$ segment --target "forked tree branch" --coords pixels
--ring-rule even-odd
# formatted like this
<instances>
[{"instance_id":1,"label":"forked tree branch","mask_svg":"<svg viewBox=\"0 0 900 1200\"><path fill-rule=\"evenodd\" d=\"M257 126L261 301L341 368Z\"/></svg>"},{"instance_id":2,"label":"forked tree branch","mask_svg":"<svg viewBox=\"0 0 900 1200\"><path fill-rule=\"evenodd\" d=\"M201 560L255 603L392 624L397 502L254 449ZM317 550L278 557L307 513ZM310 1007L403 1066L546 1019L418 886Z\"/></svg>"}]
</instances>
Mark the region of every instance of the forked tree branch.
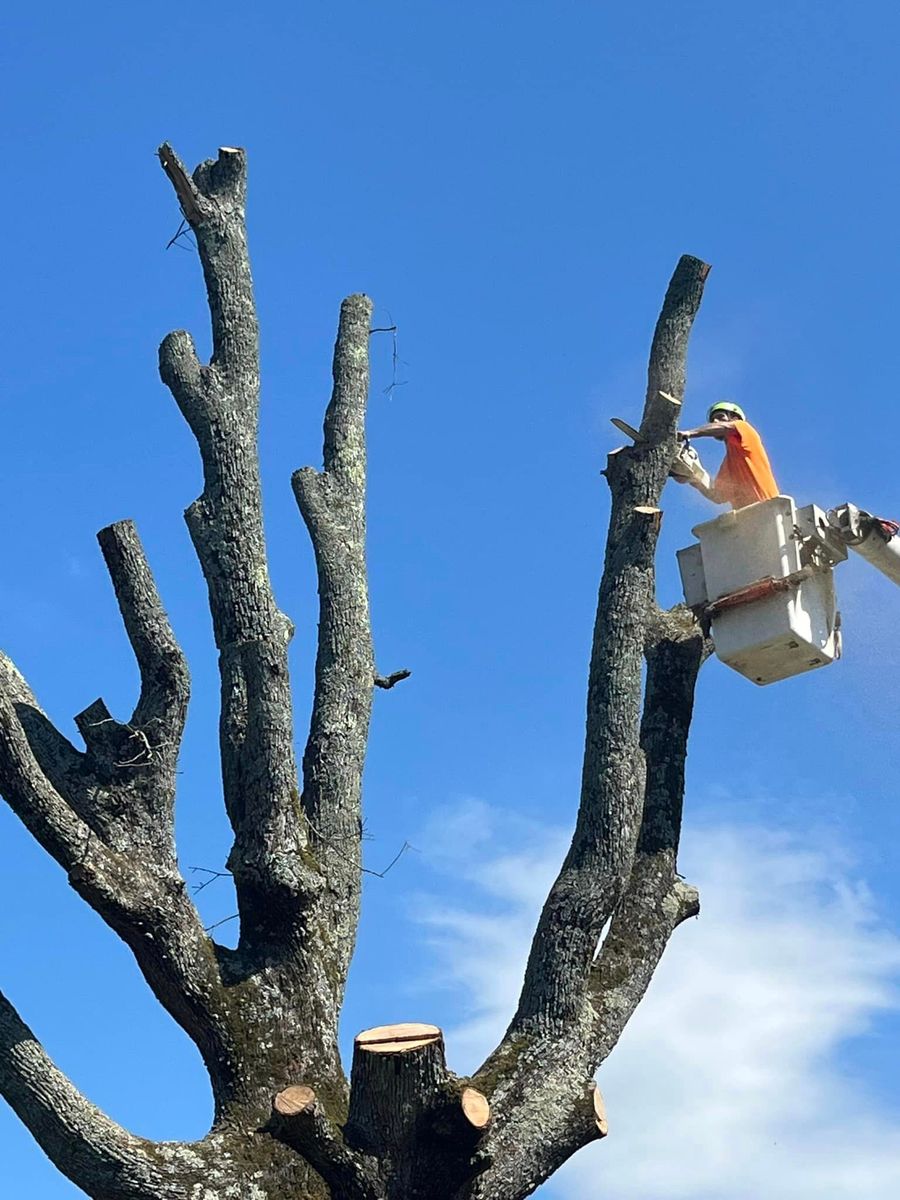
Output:
<instances>
[{"instance_id":1,"label":"forked tree branch","mask_svg":"<svg viewBox=\"0 0 900 1200\"><path fill-rule=\"evenodd\" d=\"M661 805L665 794L679 822L683 777L662 768L654 730L668 699L654 668L655 685L648 696L642 737L642 664L649 630L656 620L654 560L661 516L659 501L674 452L678 407L659 393L683 394L687 341L710 267L687 255L679 261L664 300L651 351L643 429L646 440L610 455L606 473L613 498L589 671L585 751L580 804L571 847L544 906L530 952L518 1009L501 1043L473 1078L487 1090L498 1119L488 1150L498 1149L497 1166L489 1169L476 1189L476 1197L500 1195L514 1177L517 1186L534 1187L589 1138L577 1115L580 1094L599 1063L597 1015L590 1001L593 960L604 925L618 908L626 890L641 918L652 919L661 903L641 885L649 858L633 873L645 798L645 748L650 750L651 791ZM674 850L666 883L665 915L676 909L666 936L691 908L691 897L674 878ZM648 958L658 957L665 943L660 932L660 945L647 946ZM554 1113L551 1128L543 1113Z\"/></svg>"},{"instance_id":2,"label":"forked tree branch","mask_svg":"<svg viewBox=\"0 0 900 1200\"><path fill-rule=\"evenodd\" d=\"M342 991L353 947L358 916L361 875L361 786L375 678L370 622L365 547L366 456L365 423L369 376L369 339L372 301L359 293L342 302L333 363L333 393L324 418L323 472L308 467L297 471L292 478L294 494L312 540L319 582L320 612L313 709L303 763L303 806L309 820L315 854L326 866L327 900L323 900L322 919L330 927L321 951L333 960L332 972Z\"/></svg>"},{"instance_id":3,"label":"forked tree branch","mask_svg":"<svg viewBox=\"0 0 900 1200\"><path fill-rule=\"evenodd\" d=\"M90 737L88 754L78 753L46 718L24 679L7 657L0 654L0 792L39 843L65 869L71 886L131 948L141 970L158 999L200 1048L220 1095L227 1096L236 1073L229 1032L220 1020L221 982L215 955L176 864L173 813L175 767L187 700L187 674L133 526L126 522L103 531L100 537L141 672L143 689L130 725L117 723L99 700L78 719Z\"/></svg>"},{"instance_id":4,"label":"forked tree branch","mask_svg":"<svg viewBox=\"0 0 900 1200\"><path fill-rule=\"evenodd\" d=\"M648 648L646 694L640 738L648 770L641 827L631 875L591 972L590 988L593 1008L592 1055L599 1064L610 1054L645 991L674 929L684 920L699 913L699 897L695 888L677 876L676 865L682 819L685 762L698 673L709 652L709 645L688 610L681 608L665 615L662 635Z\"/></svg>"},{"instance_id":5,"label":"forked tree branch","mask_svg":"<svg viewBox=\"0 0 900 1200\"><path fill-rule=\"evenodd\" d=\"M220 743L224 796L235 839L229 863L235 882L241 918L240 949L246 958L294 935L298 913L319 885L318 875L305 856L307 832L298 801L287 649L293 627L276 606L270 585L263 531L257 443L259 391L258 329L245 232L246 163L243 150L222 148L216 161L201 163L191 177L168 143L158 154L196 238L206 284L213 334L213 355L209 366L200 366L190 337L181 330L169 335L160 346L160 372L197 439L204 468L204 491L185 516L206 579L221 676Z\"/></svg>"},{"instance_id":6,"label":"forked tree branch","mask_svg":"<svg viewBox=\"0 0 900 1200\"><path fill-rule=\"evenodd\" d=\"M583 1010L590 968L603 926L613 913L630 873L643 805L644 767L640 743L641 679L646 624L655 605L655 554L659 525L657 508L673 452L677 409L658 393L683 391L688 336L699 305L709 266L687 255L680 260L666 294L651 350L647 404L642 425L649 440L610 456L607 474L613 496L603 576L600 586L588 686L586 737L580 807L571 846L542 912L529 960L514 1028L571 1019Z\"/></svg>"}]
</instances>

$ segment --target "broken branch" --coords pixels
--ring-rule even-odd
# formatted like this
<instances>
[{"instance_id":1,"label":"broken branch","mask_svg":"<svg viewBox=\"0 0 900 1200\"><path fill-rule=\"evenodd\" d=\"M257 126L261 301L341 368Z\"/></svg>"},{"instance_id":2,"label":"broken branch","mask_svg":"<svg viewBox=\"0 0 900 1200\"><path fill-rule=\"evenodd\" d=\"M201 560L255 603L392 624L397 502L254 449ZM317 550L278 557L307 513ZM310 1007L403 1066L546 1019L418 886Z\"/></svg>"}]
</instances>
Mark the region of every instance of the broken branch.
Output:
<instances>
[{"instance_id":1,"label":"broken branch","mask_svg":"<svg viewBox=\"0 0 900 1200\"><path fill-rule=\"evenodd\" d=\"M386 677L376 673L374 677L374 682L377 687L388 690L392 688L398 683L410 677L411 673L410 669L402 669L392 673Z\"/></svg>"}]
</instances>

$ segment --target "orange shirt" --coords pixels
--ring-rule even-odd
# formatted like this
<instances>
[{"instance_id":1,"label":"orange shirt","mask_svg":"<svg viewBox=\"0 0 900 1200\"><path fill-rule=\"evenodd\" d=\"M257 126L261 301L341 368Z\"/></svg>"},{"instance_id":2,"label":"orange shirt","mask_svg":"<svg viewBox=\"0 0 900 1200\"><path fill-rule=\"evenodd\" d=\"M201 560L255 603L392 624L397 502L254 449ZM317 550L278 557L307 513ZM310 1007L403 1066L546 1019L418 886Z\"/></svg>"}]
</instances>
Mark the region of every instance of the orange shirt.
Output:
<instances>
[{"instance_id":1,"label":"orange shirt","mask_svg":"<svg viewBox=\"0 0 900 1200\"><path fill-rule=\"evenodd\" d=\"M720 502L731 504L734 509L741 508L756 502L772 498L780 494L772 472L768 457L758 433L750 424L742 420L735 420L725 439L725 459L714 482L714 489Z\"/></svg>"}]
</instances>

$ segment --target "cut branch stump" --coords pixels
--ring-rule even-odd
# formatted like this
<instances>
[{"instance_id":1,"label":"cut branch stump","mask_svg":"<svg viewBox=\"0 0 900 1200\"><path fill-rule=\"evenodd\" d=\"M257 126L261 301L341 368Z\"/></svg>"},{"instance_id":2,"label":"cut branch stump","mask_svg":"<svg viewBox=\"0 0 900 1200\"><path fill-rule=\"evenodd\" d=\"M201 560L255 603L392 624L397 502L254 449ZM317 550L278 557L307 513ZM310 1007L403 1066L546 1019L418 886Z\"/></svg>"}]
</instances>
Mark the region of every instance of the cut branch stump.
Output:
<instances>
[{"instance_id":1,"label":"cut branch stump","mask_svg":"<svg viewBox=\"0 0 900 1200\"><path fill-rule=\"evenodd\" d=\"M345 1132L348 1142L388 1163L389 1198L413 1200L438 1200L451 1197L467 1182L487 1166L490 1160L479 1151L490 1122L490 1107L484 1094L464 1084L446 1069L442 1031L436 1026L418 1023L403 1023L366 1029L355 1039L351 1083L350 1114Z\"/></svg>"}]
</instances>

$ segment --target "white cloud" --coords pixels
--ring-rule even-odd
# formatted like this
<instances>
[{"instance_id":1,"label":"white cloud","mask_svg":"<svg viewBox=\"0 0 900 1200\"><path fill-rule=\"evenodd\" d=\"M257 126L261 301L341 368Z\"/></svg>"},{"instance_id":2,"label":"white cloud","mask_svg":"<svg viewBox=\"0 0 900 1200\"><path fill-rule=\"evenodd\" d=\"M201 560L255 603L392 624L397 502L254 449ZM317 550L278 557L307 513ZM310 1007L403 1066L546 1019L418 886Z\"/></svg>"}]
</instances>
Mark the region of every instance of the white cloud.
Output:
<instances>
[{"instance_id":1,"label":"white cloud","mask_svg":"<svg viewBox=\"0 0 900 1200\"><path fill-rule=\"evenodd\" d=\"M689 878L700 886L704 913L678 931L645 999L599 1078L610 1115L611 1137L577 1157L538 1194L574 1200L759 1200L888 1200L900 1195L900 1098L892 1113L848 1073L847 1041L866 1032L877 1015L900 1010L895 984L900 973L900 940L880 923L867 890L852 879L852 866L837 847L815 847L747 825L690 831L681 857ZM440 983L460 989L467 1018L447 1035L456 1065L470 1070L501 1034L512 1011L537 911L562 857L564 836L473 802L458 807L452 826L442 825L431 859L465 885L466 903L426 905L423 920L439 966Z\"/></svg>"}]
</instances>

